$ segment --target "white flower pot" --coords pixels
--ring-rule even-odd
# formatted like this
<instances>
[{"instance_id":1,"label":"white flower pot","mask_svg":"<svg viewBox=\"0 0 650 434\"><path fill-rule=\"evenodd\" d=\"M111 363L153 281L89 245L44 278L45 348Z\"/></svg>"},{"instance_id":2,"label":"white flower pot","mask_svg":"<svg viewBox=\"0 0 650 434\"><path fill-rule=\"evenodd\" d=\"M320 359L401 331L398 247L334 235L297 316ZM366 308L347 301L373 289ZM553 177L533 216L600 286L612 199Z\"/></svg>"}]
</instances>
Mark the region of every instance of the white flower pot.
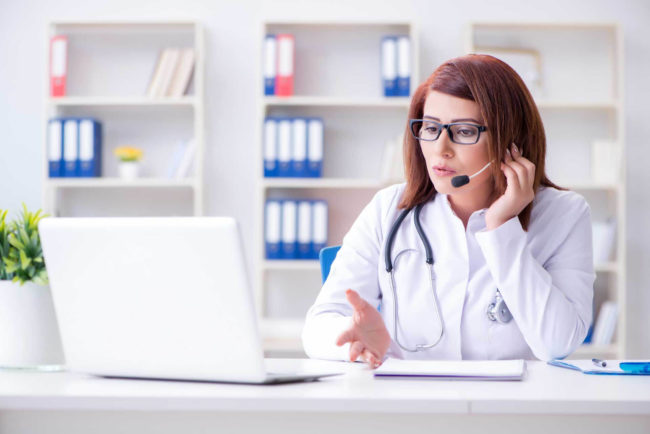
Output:
<instances>
[{"instance_id":1,"label":"white flower pot","mask_svg":"<svg viewBox=\"0 0 650 434\"><path fill-rule=\"evenodd\" d=\"M136 161L128 161L126 162L120 162L118 166L119 177L123 179L136 179L139 175L140 163Z\"/></svg>"},{"instance_id":2,"label":"white flower pot","mask_svg":"<svg viewBox=\"0 0 650 434\"><path fill-rule=\"evenodd\" d=\"M49 286L41 286L30 282L23 285L9 281L0 281L0 368L16 368L54 370L60 369L64 363L64 356L57 322Z\"/></svg>"}]
</instances>

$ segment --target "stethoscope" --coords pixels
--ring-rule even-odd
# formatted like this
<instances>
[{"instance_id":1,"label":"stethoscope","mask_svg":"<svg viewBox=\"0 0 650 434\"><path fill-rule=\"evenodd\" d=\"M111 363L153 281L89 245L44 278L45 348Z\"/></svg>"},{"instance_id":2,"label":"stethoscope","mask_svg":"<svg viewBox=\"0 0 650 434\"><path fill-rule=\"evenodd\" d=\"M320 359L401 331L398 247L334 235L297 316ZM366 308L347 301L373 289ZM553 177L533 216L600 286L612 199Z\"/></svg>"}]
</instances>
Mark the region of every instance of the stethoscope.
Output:
<instances>
[{"instance_id":1,"label":"stethoscope","mask_svg":"<svg viewBox=\"0 0 650 434\"><path fill-rule=\"evenodd\" d=\"M434 263L431 246L420 224L420 212L425 203L403 210L399 215L390 230L384 252L386 269L390 276L389 280L394 302L393 314L394 335L396 343L404 350L410 352L424 351L432 348L440 342L444 334L444 324L433 279L433 265ZM430 282L435 308L437 315L440 332L433 343L425 344L416 344L414 349L405 346L400 343L397 332L398 326L398 300L396 294L393 263L391 257L391 249L397 232L402 222L412 209L414 209L414 225L425 249L426 263L429 268L430 276ZM512 316L501 295L497 288L494 301L489 304L486 311L487 318L491 321L506 324L512 320Z\"/></svg>"}]
</instances>

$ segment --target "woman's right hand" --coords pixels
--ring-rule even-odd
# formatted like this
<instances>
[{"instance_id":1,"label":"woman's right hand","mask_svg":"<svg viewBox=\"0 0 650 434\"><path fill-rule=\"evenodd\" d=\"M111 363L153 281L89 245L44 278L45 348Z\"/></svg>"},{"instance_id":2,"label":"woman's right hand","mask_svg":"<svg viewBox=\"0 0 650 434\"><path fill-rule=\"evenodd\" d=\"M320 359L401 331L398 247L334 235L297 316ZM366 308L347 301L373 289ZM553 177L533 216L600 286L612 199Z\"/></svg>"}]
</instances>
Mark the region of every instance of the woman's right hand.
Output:
<instances>
[{"instance_id":1,"label":"woman's right hand","mask_svg":"<svg viewBox=\"0 0 650 434\"><path fill-rule=\"evenodd\" d=\"M348 289L346 293L347 300L354 309L352 326L341 334L336 341L337 346L341 346L350 341L350 361L355 361L360 355L373 369L380 366L389 347L391 339L383 320L377 309L369 304L358 295L354 290Z\"/></svg>"}]
</instances>

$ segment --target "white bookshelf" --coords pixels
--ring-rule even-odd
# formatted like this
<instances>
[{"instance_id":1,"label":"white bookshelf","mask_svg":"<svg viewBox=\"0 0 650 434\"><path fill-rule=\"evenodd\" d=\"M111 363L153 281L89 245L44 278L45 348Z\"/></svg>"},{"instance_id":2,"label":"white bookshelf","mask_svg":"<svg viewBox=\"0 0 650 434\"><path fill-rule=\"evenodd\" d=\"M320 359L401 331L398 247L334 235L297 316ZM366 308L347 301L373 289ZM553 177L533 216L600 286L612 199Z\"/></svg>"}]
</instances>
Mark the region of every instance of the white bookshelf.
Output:
<instances>
[{"instance_id":1,"label":"white bookshelf","mask_svg":"<svg viewBox=\"0 0 650 434\"><path fill-rule=\"evenodd\" d=\"M51 215L62 216L203 215L204 102L204 76L205 54L203 30L199 21L171 21L149 22L127 21L55 21L47 25L44 65L49 65L49 39L56 34L68 35L68 64L66 97L51 97L49 89L49 68L45 69L44 123L56 116L93 117L102 123L103 134L102 153L102 178L49 178L47 155L47 131L44 127L43 148L43 208ZM194 71L188 94L181 97L146 97L147 88L161 50L171 48L193 48L195 52ZM113 152L114 148L123 145L139 146L144 152L141 177L134 180L124 180L117 177L117 162ZM171 179L167 173L178 143L194 139L196 146L192 172L184 179Z\"/></svg>"},{"instance_id":2,"label":"white bookshelf","mask_svg":"<svg viewBox=\"0 0 650 434\"><path fill-rule=\"evenodd\" d=\"M615 300L618 304L618 318L613 343L606 345L583 344L571 357L576 358L600 357L605 358L626 358L626 260L625 251L626 217L625 136L623 106L623 41L620 26L614 23L473 22L472 22L467 26L466 49L468 53L483 52L482 47L533 50L539 54L541 70L541 86L535 98L544 122L547 139L546 171L553 182L582 194L590 204L593 221L601 221L614 216L617 225L615 246L611 261L594 265L596 270L594 321L604 300ZM621 168L613 182L599 182L594 179L590 162L591 144L595 140L608 140L618 147L621 155Z\"/></svg>"},{"instance_id":3,"label":"white bookshelf","mask_svg":"<svg viewBox=\"0 0 650 434\"><path fill-rule=\"evenodd\" d=\"M264 205L267 198L293 198L326 199L329 207L328 245L338 245L352 223L377 190L387 184L381 177L382 156L386 139L396 137L403 133L410 101L408 97L384 97L380 66L380 47L382 35L409 35L411 43L411 96L419 82L418 38L415 23L408 21L374 21L370 22L330 21L294 21L286 22L268 21L262 23L259 38L259 65L263 65L263 39L266 34L289 33L295 36L295 60L294 97L264 96L262 70L258 69L258 124L257 156L258 190L256 228L255 293L261 328L267 352L302 354L300 335L307 310L313 303L321 287L320 267L317 260L266 260L264 244ZM263 122L266 116L316 116L324 120L324 157L322 178L263 178ZM363 158L364 164L358 165L359 158Z\"/></svg>"}]
</instances>

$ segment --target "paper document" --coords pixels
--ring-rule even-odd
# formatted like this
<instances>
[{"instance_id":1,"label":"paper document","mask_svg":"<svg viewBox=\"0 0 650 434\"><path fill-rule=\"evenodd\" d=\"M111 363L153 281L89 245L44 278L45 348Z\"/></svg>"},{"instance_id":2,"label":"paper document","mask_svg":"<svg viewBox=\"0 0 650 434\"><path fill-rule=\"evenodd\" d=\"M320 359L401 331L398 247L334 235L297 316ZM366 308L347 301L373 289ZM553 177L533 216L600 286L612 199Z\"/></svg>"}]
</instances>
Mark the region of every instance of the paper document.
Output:
<instances>
[{"instance_id":1,"label":"paper document","mask_svg":"<svg viewBox=\"0 0 650 434\"><path fill-rule=\"evenodd\" d=\"M461 360L410 360L388 359L378 368L374 372L375 377L417 377L480 380L521 380L526 370L525 360L509 360L487 361Z\"/></svg>"}]
</instances>

